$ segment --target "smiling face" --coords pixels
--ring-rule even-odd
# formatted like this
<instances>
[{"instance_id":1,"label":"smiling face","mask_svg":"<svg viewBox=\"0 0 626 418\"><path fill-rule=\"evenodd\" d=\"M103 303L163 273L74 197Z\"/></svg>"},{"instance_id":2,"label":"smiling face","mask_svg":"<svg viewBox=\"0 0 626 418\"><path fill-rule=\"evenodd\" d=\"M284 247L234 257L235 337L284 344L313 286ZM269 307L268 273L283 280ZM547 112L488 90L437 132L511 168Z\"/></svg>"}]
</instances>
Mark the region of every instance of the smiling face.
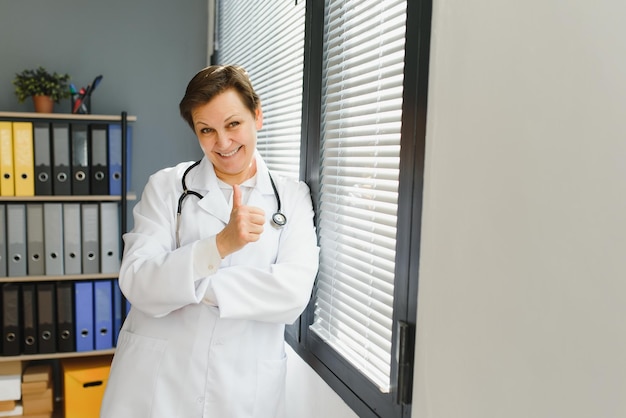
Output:
<instances>
[{"instance_id":1,"label":"smiling face","mask_svg":"<svg viewBox=\"0 0 626 418\"><path fill-rule=\"evenodd\" d=\"M257 138L257 130L262 127L262 112L259 106L253 114L245 105L237 92L233 89L228 89L212 98L208 103L194 107L191 112L194 130L204 154L212 162L217 177L228 184L233 185L242 183L256 174L256 166L254 158Z\"/></svg>"}]
</instances>

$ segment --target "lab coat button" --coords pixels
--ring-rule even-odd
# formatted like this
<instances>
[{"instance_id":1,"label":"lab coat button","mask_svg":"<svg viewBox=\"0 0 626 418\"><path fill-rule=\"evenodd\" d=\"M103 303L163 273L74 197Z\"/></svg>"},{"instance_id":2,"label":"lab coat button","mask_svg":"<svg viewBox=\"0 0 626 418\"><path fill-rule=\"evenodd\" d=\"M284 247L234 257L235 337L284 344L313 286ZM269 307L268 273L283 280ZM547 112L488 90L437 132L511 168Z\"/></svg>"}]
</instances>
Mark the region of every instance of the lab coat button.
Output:
<instances>
[{"instance_id":1,"label":"lab coat button","mask_svg":"<svg viewBox=\"0 0 626 418\"><path fill-rule=\"evenodd\" d=\"M202 397L198 397L197 400L196 400L198 404L202 404L204 402L204 398Z\"/></svg>"},{"instance_id":2,"label":"lab coat button","mask_svg":"<svg viewBox=\"0 0 626 418\"><path fill-rule=\"evenodd\" d=\"M209 264L208 267L209 270L212 271L214 270L214 266L211 264Z\"/></svg>"}]
</instances>

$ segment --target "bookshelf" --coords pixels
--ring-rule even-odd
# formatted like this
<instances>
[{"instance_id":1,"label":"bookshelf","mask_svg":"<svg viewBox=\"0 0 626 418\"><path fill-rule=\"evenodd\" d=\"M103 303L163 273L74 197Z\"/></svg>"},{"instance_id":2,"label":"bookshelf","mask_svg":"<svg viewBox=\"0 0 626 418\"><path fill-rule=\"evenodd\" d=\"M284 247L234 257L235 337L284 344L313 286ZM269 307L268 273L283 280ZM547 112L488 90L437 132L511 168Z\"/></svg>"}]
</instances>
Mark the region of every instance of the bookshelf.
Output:
<instances>
[{"instance_id":1,"label":"bookshelf","mask_svg":"<svg viewBox=\"0 0 626 418\"><path fill-rule=\"evenodd\" d=\"M0 124L26 123L32 125L32 149L27 153L32 163L31 182L43 181L37 172L38 154L43 148L37 147L35 127L48 127L50 194L27 193L17 196L17 185L10 195L3 187L4 170L2 153L6 154L0 129L0 229L0 259L4 258L4 265L0 261L0 296L2 300L0 315L2 338L0 342L0 365L18 361L24 365L43 362L54 362L57 375L55 379L55 411L53 417L62 417L61 394L59 384L59 364L66 359L112 356L115 350L116 337L126 313L126 303L117 286L117 280L122 248L121 236L127 229L128 202L136 199L136 194L128 192L129 158L131 125L137 118L122 112L118 115L11 112L0 112ZM70 216L60 218L63 225L48 229L44 217L30 218L29 208L36 207L43 214L50 206L55 206L63 215L71 207L78 210L80 220L75 222L73 231L98 231L96 254L98 268L85 266L89 257L85 258L86 246L80 250L78 263L81 269L70 271L68 262L62 263L63 269L58 271L47 270L48 264L52 264L48 250L48 235L57 237L56 242L61 243L60 258L64 260L69 247L65 239L65 224L70 224ZM79 178L72 169L79 159L74 159L76 151L73 135L74 126L82 126L88 151L89 179L83 176L79 179L93 185L92 144L104 139L107 144L108 193L94 193L90 188L89 193L73 194L74 186ZM56 131L52 128L59 125L67 127L68 155L64 156L69 163L67 181L71 183L72 193L55 194L57 178L54 173ZM79 309L77 283L93 285L91 302L93 316L90 320L92 325L86 334L81 322L83 309ZM113 126L119 138L119 175L113 171L111 140ZM41 259L32 257L29 247L34 242L28 224L39 225L33 227L42 240ZM22 253L19 261L9 247L15 240L15 230L21 230ZM16 299L15 310L9 314L6 310L8 305L4 298L7 285ZM104 300L101 292L97 297L97 285L110 291L104 297L109 297L107 310L95 306ZM51 328L55 341L51 350L49 342L43 342L42 331ZM96 219L97 225L85 222L86 208L95 209ZM34 344L26 341L26 325L32 325L36 331ZM52 299L43 299L38 289L41 285L52 289ZM98 319L98 309L109 317L108 327L105 331ZM19 182L16 149L13 150L14 185ZM9 218L9 207L24 210L22 218ZM35 290L32 299L24 299L25 285ZM105 247L104 238L106 232L108 238L107 243L117 242L117 247ZM73 338L73 344L62 343L62 324L64 338ZM49 321L42 319L41 310L51 313ZM51 300L52 310L43 306L41 300ZM23 224L16 229L13 225L16 219L23 219ZM10 268L11 263L24 264L19 268ZM59 299L61 285L66 299ZM98 138L92 129L101 128ZM86 242L84 238L78 244L84 246ZM103 217L106 206L108 216ZM26 313L31 304L33 309Z\"/></svg>"},{"instance_id":2,"label":"bookshelf","mask_svg":"<svg viewBox=\"0 0 626 418\"><path fill-rule=\"evenodd\" d=\"M0 265L0 290L6 285L17 285L16 295L19 299L17 307L19 318L5 319L10 314L0 311L0 325L3 333L0 345L0 362L20 360L57 359L69 357L109 354L114 351L115 340L113 336L119 329L106 330L111 334L111 346L100 350L95 341L92 350L80 348L78 342L80 331L77 324L80 316L75 306L71 307L73 316L71 323L74 328L71 333L72 338L76 339L75 344L70 344L71 351L67 351L67 346L61 351L58 346L51 350L48 345L46 352L33 352L32 348L26 350L26 342L8 341L6 331L14 331L21 340L25 337L24 326L25 307L22 298L21 284L32 283L37 288L39 283L51 283L55 284L65 282L73 283L82 282L108 282L112 288L110 301L112 305L118 270L112 271L110 267L104 272L104 243L100 241L100 236L95 240L101 246L94 255L95 262L100 263L97 269L85 267L87 258L79 253L78 264L86 271L48 271L47 265L44 271L31 271L31 263L36 266L27 244L31 244L28 227L29 215L25 209L34 205L47 210L46 205L53 202L60 211L67 210L65 205L72 204L81 208L80 216L84 224L77 223L79 229L84 232L88 226L85 220L85 213L82 208L87 203L92 209L103 211L99 205L104 203L117 204L118 216L114 219L120 224L116 237L119 245L114 254L111 250L107 254L115 257L118 264L121 258L121 235L127 230L127 202L136 198L133 193L128 193L129 139L129 124L137 120L136 116L128 116L125 111L118 115L96 115L86 114L13 112L0 112L0 122L7 122L11 124L26 122L31 126L31 149L25 152L31 160L31 182L36 183L40 178L35 176L39 160L37 153L44 148L38 148L36 126L48 126L46 141L50 147L44 150L49 153L46 157L49 164L51 191L44 195L37 194L34 185L32 192L17 196L18 192L19 171L16 165L22 149L13 149L14 162L12 167L15 185L12 194L3 188L0 182L0 210L4 245L0 245L0 257L4 259L4 266ZM119 149L121 161L119 180L115 186L117 193L113 195L113 168L108 166L111 184L107 194L84 194L76 195L71 192L60 195L55 193L56 181L53 175L55 160L55 141L60 140L53 128L58 125L68 127L63 141L68 141L66 148L69 154L63 158L70 163L65 168L70 176L67 181L72 183L76 180L72 177L75 160L74 154L83 153L87 156L87 146L91 153L92 141L92 126L105 127L103 131L105 136L100 136L96 139L107 141L107 157L111 157L110 153L113 149L111 144L112 126L119 127L120 144ZM21 231L20 240L24 245L22 257L11 257L11 243L15 238L9 236L14 219L10 219L8 212L10 207L18 207L24 210L22 217L24 224L17 228L13 228ZM85 149L74 149L74 126L83 126L84 135L90 137L83 140ZM45 246L50 243L44 231L49 232L44 225L43 218L31 223L39 226ZM54 297L54 315L62 310L61 302L53 287ZM53 264L47 251L41 250L41 265ZM111 315L121 315L122 321L125 314L125 303L122 297L121 313L115 311L116 307L111 307ZM103 223L111 218L103 219L98 211L96 230L103 231ZM32 303L37 305L32 314L37 316L37 311L42 309L36 294ZM31 318L35 323L38 332L47 327L38 323L37 318ZM59 323L52 326L55 338L62 338L57 334ZM56 234L65 235L62 227L52 228ZM75 305L78 294L73 292L69 300ZM88 338L96 338L97 323L90 330L94 335ZM11 140L13 145L17 144L15 129ZM19 263L22 267L11 270L11 264ZM111 323L112 328L121 325L121 320L116 324ZM7 152L0 142L0 152ZM5 169L0 162L3 178ZM88 164L92 164L92 157L90 153ZM56 242L65 245L60 237ZM90 178L81 178L89 184ZM95 307L96 301L92 299L91 304ZM63 266L63 259L58 263ZM7 141L6 137L0 141ZM94 141L93 148L97 148ZM84 240L80 243L85 244Z\"/></svg>"}]
</instances>

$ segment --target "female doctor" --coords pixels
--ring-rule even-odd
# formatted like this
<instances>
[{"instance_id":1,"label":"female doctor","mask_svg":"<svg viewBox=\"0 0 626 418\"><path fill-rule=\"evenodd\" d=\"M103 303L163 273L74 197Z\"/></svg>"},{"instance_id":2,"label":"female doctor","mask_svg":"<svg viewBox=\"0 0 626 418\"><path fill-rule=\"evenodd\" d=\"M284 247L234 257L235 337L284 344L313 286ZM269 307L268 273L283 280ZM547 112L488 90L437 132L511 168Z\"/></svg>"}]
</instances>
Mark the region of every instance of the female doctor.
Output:
<instances>
[{"instance_id":1,"label":"female doctor","mask_svg":"<svg viewBox=\"0 0 626 418\"><path fill-rule=\"evenodd\" d=\"M196 134L205 157L197 164L185 163L161 170L151 176L140 201L134 209L134 230L124 235L125 248L119 279L120 288L132 307L120 333L101 410L103 418L284 417L284 398L286 367L284 344L284 326L295 321L308 303L318 266L318 250L310 192L304 183L272 175L256 150L256 132L262 127L263 117L260 101L244 69L236 66L210 66L193 77L180 104L180 113Z\"/></svg>"}]
</instances>

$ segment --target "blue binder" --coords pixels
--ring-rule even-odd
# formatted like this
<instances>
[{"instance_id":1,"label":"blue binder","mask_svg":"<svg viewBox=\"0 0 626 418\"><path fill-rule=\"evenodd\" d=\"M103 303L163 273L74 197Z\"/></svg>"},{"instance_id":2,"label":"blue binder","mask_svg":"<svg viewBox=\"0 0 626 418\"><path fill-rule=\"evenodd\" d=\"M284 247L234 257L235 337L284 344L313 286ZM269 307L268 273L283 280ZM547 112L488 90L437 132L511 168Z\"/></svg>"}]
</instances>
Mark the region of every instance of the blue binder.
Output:
<instances>
[{"instance_id":1,"label":"blue binder","mask_svg":"<svg viewBox=\"0 0 626 418\"><path fill-rule=\"evenodd\" d=\"M125 316L123 295L119 286L118 280L113 280L113 345L117 347L117 342L122 325L124 316Z\"/></svg>"},{"instance_id":2,"label":"blue binder","mask_svg":"<svg viewBox=\"0 0 626 418\"><path fill-rule=\"evenodd\" d=\"M78 281L74 283L75 308L76 342L76 351L78 352L94 350L94 314L93 291L93 282L89 281Z\"/></svg>"},{"instance_id":3,"label":"blue binder","mask_svg":"<svg viewBox=\"0 0 626 418\"><path fill-rule=\"evenodd\" d=\"M121 195L122 189L122 132L120 124L108 124L108 158L109 180L109 191L110 195ZM127 156L126 160L127 164L127 170L126 177L129 182L131 175L131 159L132 127L127 125L127 139L126 143L127 147Z\"/></svg>"},{"instance_id":4,"label":"blue binder","mask_svg":"<svg viewBox=\"0 0 626 418\"><path fill-rule=\"evenodd\" d=\"M113 305L112 284L111 280L98 280L94 282L94 328L95 350L109 349L113 347Z\"/></svg>"}]
</instances>

